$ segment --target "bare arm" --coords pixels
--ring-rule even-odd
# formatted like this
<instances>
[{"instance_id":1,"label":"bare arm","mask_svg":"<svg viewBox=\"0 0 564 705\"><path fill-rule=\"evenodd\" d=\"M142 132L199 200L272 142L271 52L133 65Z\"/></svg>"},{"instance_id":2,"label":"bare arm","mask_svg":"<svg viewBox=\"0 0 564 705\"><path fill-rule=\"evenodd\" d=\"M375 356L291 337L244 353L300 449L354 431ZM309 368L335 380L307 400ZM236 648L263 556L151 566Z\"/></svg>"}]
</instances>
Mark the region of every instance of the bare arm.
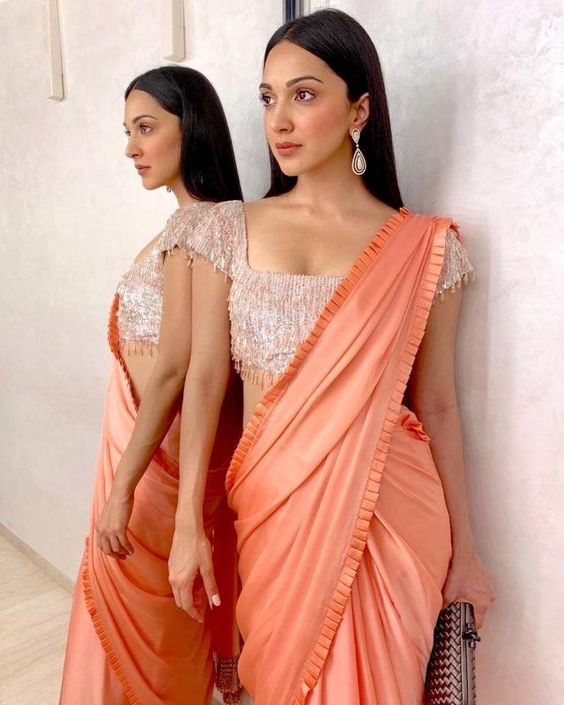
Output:
<instances>
[{"instance_id":1,"label":"bare arm","mask_svg":"<svg viewBox=\"0 0 564 705\"><path fill-rule=\"evenodd\" d=\"M412 407L431 438L431 449L442 483L450 518L453 552L449 573L443 591L445 605L459 600L471 602L475 609L477 626L481 627L487 607L496 598L492 583L476 551L468 511L461 427L455 388L455 350L456 334L463 291L459 289L454 293L447 293L442 302L435 303L430 314L426 331L414 365L409 390Z\"/></svg>"},{"instance_id":2,"label":"bare arm","mask_svg":"<svg viewBox=\"0 0 564 705\"><path fill-rule=\"evenodd\" d=\"M164 268L164 289L163 312L160 329L158 357L143 394L132 435L119 465L114 484L119 493L128 494L132 493L156 450L160 445L177 413L186 374L189 365L191 342L191 270L181 253L165 257Z\"/></svg>"},{"instance_id":3,"label":"bare arm","mask_svg":"<svg viewBox=\"0 0 564 705\"><path fill-rule=\"evenodd\" d=\"M134 491L155 452L160 445L177 413L190 356L191 338L191 283L192 273L183 256L166 257L164 264L164 298L157 360L143 394L132 435L117 468L110 496L96 523L98 547L112 557L123 557L133 550L126 534L126 529L132 509Z\"/></svg>"},{"instance_id":4,"label":"bare arm","mask_svg":"<svg viewBox=\"0 0 564 705\"><path fill-rule=\"evenodd\" d=\"M451 521L453 545L460 547L473 544L472 533L468 514L461 428L455 386L455 341L463 290L458 290L455 294L447 292L443 302L435 302L429 317L426 332L417 356L410 381L410 397L413 409L430 436L433 455L442 481Z\"/></svg>"},{"instance_id":5,"label":"bare arm","mask_svg":"<svg viewBox=\"0 0 564 705\"><path fill-rule=\"evenodd\" d=\"M221 409L230 372L230 330L227 304L230 284L223 273L214 270L210 263L197 257L193 266L193 319L198 322L193 335L192 356L185 383L183 399L183 412L181 424L180 461L181 471L179 497L176 518L177 524L197 522L201 523L205 482Z\"/></svg>"},{"instance_id":6,"label":"bare arm","mask_svg":"<svg viewBox=\"0 0 564 705\"><path fill-rule=\"evenodd\" d=\"M194 581L199 571L202 576L210 604L220 604L213 573L210 543L204 532L202 508L209 463L230 371L230 332L228 310L229 280L206 260L196 257L193 267L192 309L194 321L191 358L184 389L180 449L180 482L175 534L169 564L169 576L177 604L196 619L202 620L202 611L194 607L192 591Z\"/></svg>"}]
</instances>

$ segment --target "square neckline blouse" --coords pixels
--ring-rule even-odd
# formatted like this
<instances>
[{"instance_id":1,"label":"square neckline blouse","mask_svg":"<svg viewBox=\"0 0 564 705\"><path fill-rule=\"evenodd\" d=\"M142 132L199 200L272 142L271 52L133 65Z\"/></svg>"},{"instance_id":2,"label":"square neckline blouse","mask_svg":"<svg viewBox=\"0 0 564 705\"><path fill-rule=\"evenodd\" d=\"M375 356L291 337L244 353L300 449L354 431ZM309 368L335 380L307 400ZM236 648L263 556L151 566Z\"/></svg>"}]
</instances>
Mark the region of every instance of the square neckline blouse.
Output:
<instances>
[{"instance_id":1,"label":"square neckline blouse","mask_svg":"<svg viewBox=\"0 0 564 705\"><path fill-rule=\"evenodd\" d=\"M394 222L399 218L403 218L412 214L408 208L402 206L391 215L380 227L368 241L357 255L345 274L341 275L330 274L328 275L323 275L295 272L257 269L250 264L249 251L248 226L248 221L243 202L238 201L241 205L241 231L244 242L244 265L249 272L259 275L265 275L312 278L330 280L339 283L345 279L349 274L355 263L377 238Z\"/></svg>"},{"instance_id":2,"label":"square neckline blouse","mask_svg":"<svg viewBox=\"0 0 564 705\"><path fill-rule=\"evenodd\" d=\"M248 244L245 212L242 201L225 201L216 205L197 228L187 226L183 208L176 211L169 220L161 245L163 251L171 252L178 246L191 261L195 257L203 257L232 281L228 302L231 330L231 352L235 368L243 380L265 389L272 385L287 368L300 346L312 330L316 321L340 284L348 276L306 274L294 272L254 269L248 261ZM454 291L475 272L464 246L459 242L457 230L448 229L445 245L445 257L434 299L439 299L447 289ZM378 230L349 269L353 269L357 261L381 234L414 214L408 208L401 206Z\"/></svg>"}]
</instances>

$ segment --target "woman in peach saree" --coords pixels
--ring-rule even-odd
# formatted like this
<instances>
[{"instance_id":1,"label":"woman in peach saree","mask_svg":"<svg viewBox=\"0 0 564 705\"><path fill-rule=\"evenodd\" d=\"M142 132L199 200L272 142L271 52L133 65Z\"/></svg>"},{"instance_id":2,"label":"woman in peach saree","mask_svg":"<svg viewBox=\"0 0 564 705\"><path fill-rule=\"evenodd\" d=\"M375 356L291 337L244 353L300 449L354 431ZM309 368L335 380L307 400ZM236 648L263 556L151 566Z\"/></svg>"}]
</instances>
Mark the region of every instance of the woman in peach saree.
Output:
<instances>
[{"instance_id":1,"label":"woman in peach saree","mask_svg":"<svg viewBox=\"0 0 564 705\"><path fill-rule=\"evenodd\" d=\"M466 507L460 426L454 388L454 344L462 284L474 271L452 218L414 213L403 205L397 182L384 84L376 51L366 32L350 17L338 11L321 11L289 23L276 32L267 47L260 90L265 109L264 126L271 152L272 186L266 198L253 203L222 203L198 229L176 234L165 244L182 248L193 261L193 354L184 389L180 466L188 474L204 476L223 384L209 382L229 358L220 309L228 298L232 357L244 383L245 429L225 479L230 507L235 511L241 588L236 615L244 642L239 664L239 677L257 705L422 705L424 682L438 612L447 603L465 599L475 605L478 627L493 596L492 584L475 550ZM190 606L195 564L177 559L174 580L185 608ZM202 407L204 386L208 423L195 424L190 411ZM189 529L177 526L178 546L193 541Z\"/></svg>"},{"instance_id":2,"label":"woman in peach saree","mask_svg":"<svg viewBox=\"0 0 564 705\"><path fill-rule=\"evenodd\" d=\"M232 513L227 506L224 483L227 466L240 433L239 390L232 375L219 423L221 430L210 457L203 506L203 522L207 547L211 552L224 603L211 609L202 584L196 585L196 607L190 615L177 607L170 582L168 561L178 514L179 472L179 403L190 354L191 324L190 312L191 270L181 258L163 263L160 242L179 222L186 231L196 228L215 202L241 194L230 137L221 105L213 87L202 74L189 68L163 67L138 76L125 91L125 126L128 139L126 154L133 160L147 190L165 186L175 194L179 207L160 235L147 245L119 283L111 310L108 337L113 361L105 399L103 424L90 525L74 595L60 699L61 705L209 705L215 683L223 693L225 703L239 703L240 691L235 668L240 644L233 614L237 584ZM221 165L213 156L215 148L221 152Z\"/></svg>"}]
</instances>

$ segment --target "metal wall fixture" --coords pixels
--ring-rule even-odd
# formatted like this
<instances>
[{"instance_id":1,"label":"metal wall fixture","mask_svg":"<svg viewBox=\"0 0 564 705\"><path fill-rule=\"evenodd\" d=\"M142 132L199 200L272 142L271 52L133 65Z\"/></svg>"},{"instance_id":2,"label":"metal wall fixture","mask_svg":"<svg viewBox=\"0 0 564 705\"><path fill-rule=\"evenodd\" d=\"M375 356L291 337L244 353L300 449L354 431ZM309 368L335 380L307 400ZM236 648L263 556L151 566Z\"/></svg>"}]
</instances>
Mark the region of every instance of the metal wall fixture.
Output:
<instances>
[{"instance_id":1,"label":"metal wall fixture","mask_svg":"<svg viewBox=\"0 0 564 705\"><path fill-rule=\"evenodd\" d=\"M297 18L309 14L318 10L326 8L330 6L330 0L283 0L284 23Z\"/></svg>"},{"instance_id":2,"label":"metal wall fixture","mask_svg":"<svg viewBox=\"0 0 564 705\"><path fill-rule=\"evenodd\" d=\"M290 21L304 14L303 8L304 0L283 0L284 22Z\"/></svg>"},{"instance_id":3,"label":"metal wall fixture","mask_svg":"<svg viewBox=\"0 0 564 705\"><path fill-rule=\"evenodd\" d=\"M184 0L161 0L162 10L161 41L161 52L164 59L177 62L184 60L186 56L185 27Z\"/></svg>"},{"instance_id":4,"label":"metal wall fixture","mask_svg":"<svg viewBox=\"0 0 564 705\"><path fill-rule=\"evenodd\" d=\"M46 15L46 26L48 50L49 72L49 89L48 98L53 100L62 101L64 98L64 83L60 24L58 6L57 0L45 0L44 4L44 8Z\"/></svg>"}]
</instances>

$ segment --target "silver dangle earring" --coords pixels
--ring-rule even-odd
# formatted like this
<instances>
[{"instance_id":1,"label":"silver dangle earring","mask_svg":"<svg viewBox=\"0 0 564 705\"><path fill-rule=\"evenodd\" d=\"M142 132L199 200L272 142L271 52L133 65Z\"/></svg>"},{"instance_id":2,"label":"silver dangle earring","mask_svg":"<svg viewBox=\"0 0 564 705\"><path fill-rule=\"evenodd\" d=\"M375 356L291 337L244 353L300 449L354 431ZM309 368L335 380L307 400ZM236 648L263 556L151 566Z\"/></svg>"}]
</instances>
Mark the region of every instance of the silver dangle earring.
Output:
<instances>
[{"instance_id":1,"label":"silver dangle earring","mask_svg":"<svg viewBox=\"0 0 564 705\"><path fill-rule=\"evenodd\" d=\"M172 190L170 186L166 186L166 191L170 193Z\"/></svg>"},{"instance_id":2,"label":"silver dangle earring","mask_svg":"<svg viewBox=\"0 0 564 705\"><path fill-rule=\"evenodd\" d=\"M353 128L350 133L355 145L355 150L352 161L352 170L355 174L360 176L365 173L367 166L366 160L362 152L359 147L360 131L358 128Z\"/></svg>"}]
</instances>

